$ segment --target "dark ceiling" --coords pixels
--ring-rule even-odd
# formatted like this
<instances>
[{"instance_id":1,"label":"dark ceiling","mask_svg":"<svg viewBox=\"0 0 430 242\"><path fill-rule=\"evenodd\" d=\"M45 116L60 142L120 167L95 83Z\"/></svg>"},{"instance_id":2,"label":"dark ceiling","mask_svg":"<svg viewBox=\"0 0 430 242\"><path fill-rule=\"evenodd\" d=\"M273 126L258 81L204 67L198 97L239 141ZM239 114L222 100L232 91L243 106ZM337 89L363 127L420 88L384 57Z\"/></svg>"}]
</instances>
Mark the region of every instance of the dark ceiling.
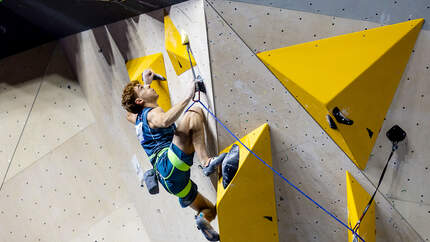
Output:
<instances>
[{"instance_id":1,"label":"dark ceiling","mask_svg":"<svg viewBox=\"0 0 430 242\"><path fill-rule=\"evenodd\" d=\"M114 22L175 4L186 0L0 0L0 59L60 38L89 29Z\"/></svg>"}]
</instances>

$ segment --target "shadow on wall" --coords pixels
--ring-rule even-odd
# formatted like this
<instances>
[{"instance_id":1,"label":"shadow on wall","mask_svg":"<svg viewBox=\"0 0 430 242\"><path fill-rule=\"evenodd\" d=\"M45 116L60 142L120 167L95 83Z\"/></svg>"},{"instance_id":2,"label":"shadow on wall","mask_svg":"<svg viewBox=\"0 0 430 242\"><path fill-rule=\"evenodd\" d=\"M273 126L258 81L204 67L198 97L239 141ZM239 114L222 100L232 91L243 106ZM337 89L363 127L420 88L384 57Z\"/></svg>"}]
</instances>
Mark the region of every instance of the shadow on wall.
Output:
<instances>
[{"instance_id":1,"label":"shadow on wall","mask_svg":"<svg viewBox=\"0 0 430 242\"><path fill-rule=\"evenodd\" d=\"M17 86L33 81L38 78L42 78L46 75L50 75L55 74L71 81L75 81L76 79L73 73L67 72L58 73L52 70L58 70L58 68L52 68L53 65L61 65L61 63L52 62L51 60L55 52L58 42L51 42L30 50L0 60L0 86L4 85ZM0 88L0 96L4 91L8 91L6 86L4 88ZM23 88L20 90L24 91L27 89ZM34 93L29 93L29 95L34 95Z\"/></svg>"},{"instance_id":2,"label":"shadow on wall","mask_svg":"<svg viewBox=\"0 0 430 242\"><path fill-rule=\"evenodd\" d=\"M80 47L82 40L81 41L81 36L77 34L66 37L66 38L60 40L60 44L66 54L68 60L72 70L77 75L78 71L81 67L80 56L77 54L80 53Z\"/></svg>"},{"instance_id":3,"label":"shadow on wall","mask_svg":"<svg viewBox=\"0 0 430 242\"><path fill-rule=\"evenodd\" d=\"M172 7L167 7L162 10L164 11L154 11L147 13L146 14L146 15L151 17L155 19L160 22L164 22L164 15L169 13L171 8Z\"/></svg>"},{"instance_id":4,"label":"shadow on wall","mask_svg":"<svg viewBox=\"0 0 430 242\"><path fill-rule=\"evenodd\" d=\"M76 76L87 99L89 105L96 119L103 124L114 122L118 115L120 104L120 92L123 86L122 79L127 78L124 74L125 66L120 60L119 53L115 48L115 43L111 42L106 27L104 26L93 30L69 36L61 40L62 47L67 55L70 64ZM105 129L112 134L117 131L111 128ZM100 98L100 94L103 94L103 98Z\"/></svg>"},{"instance_id":5,"label":"shadow on wall","mask_svg":"<svg viewBox=\"0 0 430 242\"><path fill-rule=\"evenodd\" d=\"M115 59L113 55L113 52L112 47L109 40L109 35L106 26L101 26L103 27L99 27L92 30L95 40L97 44L96 48L98 48L98 53L102 53L106 61L110 66L115 65Z\"/></svg>"},{"instance_id":6,"label":"shadow on wall","mask_svg":"<svg viewBox=\"0 0 430 242\"><path fill-rule=\"evenodd\" d=\"M140 16L136 16L132 18L123 20L118 22L96 28L91 30L95 38L97 45L95 47L104 57L109 66L113 66L120 63L115 63L115 59L113 47L109 35L111 36L119 51L125 63L129 60L140 57L145 56L143 41L138 30L138 25L140 20ZM68 56L67 56L74 72L78 74L82 67L78 65L83 62L76 53L80 53L80 47L82 43L82 38L81 34L76 34L64 38L61 42L64 49ZM155 11L145 14L161 22L164 22L164 15L162 11ZM166 8L164 12L168 13L170 8ZM70 56L73 52L75 56Z\"/></svg>"},{"instance_id":7,"label":"shadow on wall","mask_svg":"<svg viewBox=\"0 0 430 242\"><path fill-rule=\"evenodd\" d=\"M6 83L10 85L16 85L37 78L42 77L46 69L51 58L53 52L56 46L56 42L51 42L40 47L32 49L28 51L8 57L4 59L0 60L0 77L1 83ZM36 59L39 61L34 61Z\"/></svg>"},{"instance_id":8,"label":"shadow on wall","mask_svg":"<svg viewBox=\"0 0 430 242\"><path fill-rule=\"evenodd\" d=\"M116 23L111 24L106 27L112 37L120 52L125 62L133 58L133 54L140 54L138 53L133 53L132 50L138 50L143 49L143 43L141 38L138 33L137 25L133 19L125 19L127 20L120 21ZM145 53L140 53L142 57Z\"/></svg>"}]
</instances>

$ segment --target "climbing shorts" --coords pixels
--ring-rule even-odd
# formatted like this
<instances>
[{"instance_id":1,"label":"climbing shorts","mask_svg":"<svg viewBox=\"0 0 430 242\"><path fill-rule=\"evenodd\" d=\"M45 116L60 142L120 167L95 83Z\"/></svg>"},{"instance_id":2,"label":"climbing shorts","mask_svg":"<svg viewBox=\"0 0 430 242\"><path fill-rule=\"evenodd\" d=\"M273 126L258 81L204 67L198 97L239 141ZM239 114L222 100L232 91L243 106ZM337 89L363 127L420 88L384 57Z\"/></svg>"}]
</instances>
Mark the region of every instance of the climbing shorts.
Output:
<instances>
[{"instance_id":1,"label":"climbing shorts","mask_svg":"<svg viewBox=\"0 0 430 242\"><path fill-rule=\"evenodd\" d=\"M190 154L186 154L172 142L170 146L163 149L158 153L154 166L159 174L158 179L166 191L177 196L179 199L180 206L184 208L190 205L198 195L197 186L190 178L190 167L192 166L194 153Z\"/></svg>"}]
</instances>

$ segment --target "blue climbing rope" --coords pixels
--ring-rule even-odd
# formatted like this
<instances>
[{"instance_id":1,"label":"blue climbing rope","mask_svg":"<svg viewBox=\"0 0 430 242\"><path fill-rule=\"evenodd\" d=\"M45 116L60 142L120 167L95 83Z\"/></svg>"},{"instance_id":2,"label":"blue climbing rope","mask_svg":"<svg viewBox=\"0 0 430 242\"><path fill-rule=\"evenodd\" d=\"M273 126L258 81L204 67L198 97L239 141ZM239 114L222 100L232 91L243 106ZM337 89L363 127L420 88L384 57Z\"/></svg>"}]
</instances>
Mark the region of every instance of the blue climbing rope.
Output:
<instances>
[{"instance_id":1,"label":"blue climbing rope","mask_svg":"<svg viewBox=\"0 0 430 242\"><path fill-rule=\"evenodd\" d=\"M245 148L265 165L269 168L276 174L280 177L295 189L312 202L334 219L350 231L364 242L366 241L356 233L358 232L355 231L343 222L340 220L334 215L310 197L296 186L287 179L280 173L273 168L273 167L268 164L244 144L242 143L240 139L227 128L200 100L197 100L192 103L186 110L187 111L197 102L199 102L218 123L227 131Z\"/></svg>"}]
</instances>

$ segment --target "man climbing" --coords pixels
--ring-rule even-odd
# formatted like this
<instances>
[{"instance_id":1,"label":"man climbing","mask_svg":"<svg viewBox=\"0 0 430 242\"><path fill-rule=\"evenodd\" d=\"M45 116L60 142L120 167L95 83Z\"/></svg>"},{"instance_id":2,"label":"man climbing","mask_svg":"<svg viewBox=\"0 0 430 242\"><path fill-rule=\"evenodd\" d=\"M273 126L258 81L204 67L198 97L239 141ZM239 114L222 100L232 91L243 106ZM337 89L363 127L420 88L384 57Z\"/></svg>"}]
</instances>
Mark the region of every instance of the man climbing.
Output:
<instances>
[{"instance_id":1,"label":"man climbing","mask_svg":"<svg viewBox=\"0 0 430 242\"><path fill-rule=\"evenodd\" d=\"M211 158L209 157L206 149L204 124L205 118L201 108L194 107L184 114L183 118L179 121L177 127L175 123L194 96L195 92L195 86L189 87L190 91L184 100L174 105L166 112L157 104L158 94L150 86L155 74L151 70L147 70L142 74L144 85L140 85L138 81L132 81L125 86L122 97L122 105L128 111L127 119L135 125L139 140L150 160L158 175L158 179L166 191L179 197L179 204L184 208L189 206L197 212L196 219L197 227L209 241L219 241L219 236L209 223L216 218L216 208L211 202L197 191L197 185L190 178L190 168L193 163L194 151L202 164L206 175L213 173L215 167L221 163L226 154Z\"/></svg>"}]
</instances>

